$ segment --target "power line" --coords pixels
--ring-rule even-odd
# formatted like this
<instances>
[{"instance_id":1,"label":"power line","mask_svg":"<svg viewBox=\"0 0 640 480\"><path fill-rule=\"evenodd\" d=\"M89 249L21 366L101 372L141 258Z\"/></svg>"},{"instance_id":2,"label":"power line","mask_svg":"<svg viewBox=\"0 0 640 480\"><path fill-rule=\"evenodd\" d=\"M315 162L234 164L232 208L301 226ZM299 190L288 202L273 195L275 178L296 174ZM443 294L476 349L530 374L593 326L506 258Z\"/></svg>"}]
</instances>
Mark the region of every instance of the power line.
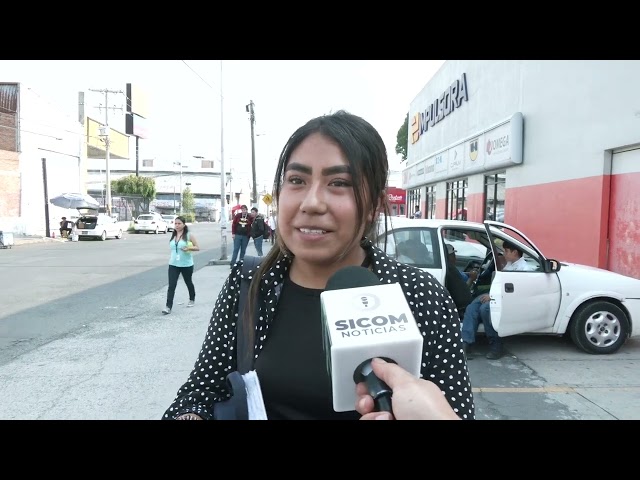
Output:
<instances>
[{"instance_id":1,"label":"power line","mask_svg":"<svg viewBox=\"0 0 640 480\"><path fill-rule=\"evenodd\" d=\"M189 65L183 60L181 60L188 68L204 82L207 86L213 90L213 87L199 74Z\"/></svg>"}]
</instances>

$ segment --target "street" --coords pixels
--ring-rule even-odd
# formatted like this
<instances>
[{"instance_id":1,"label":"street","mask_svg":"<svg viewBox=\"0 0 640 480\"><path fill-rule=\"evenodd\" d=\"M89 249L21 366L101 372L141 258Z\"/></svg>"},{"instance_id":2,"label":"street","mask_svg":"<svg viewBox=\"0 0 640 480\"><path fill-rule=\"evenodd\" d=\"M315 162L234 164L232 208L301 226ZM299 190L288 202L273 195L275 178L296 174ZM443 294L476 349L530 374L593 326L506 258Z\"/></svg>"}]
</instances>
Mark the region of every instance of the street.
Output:
<instances>
[{"instance_id":1,"label":"street","mask_svg":"<svg viewBox=\"0 0 640 480\"><path fill-rule=\"evenodd\" d=\"M218 224L195 224L190 229L198 238L202 250L195 254L196 307L186 309L187 293L183 281L179 279L173 312L167 316L160 315L166 294L169 235L125 233L122 240L34 243L0 251L0 286L3 308L0 312L0 419L159 419L192 368L202 344L216 297L229 272L229 265L207 265L220 257L220 232ZM594 356L578 351L568 340L546 336L518 336L505 339L506 356L498 360L486 360L487 345L479 344L468 363L472 382L478 419L640 419L640 341L628 341L616 355ZM232 248L229 235L226 252L231 256ZM252 241L246 253L256 254Z\"/></svg>"},{"instance_id":2,"label":"street","mask_svg":"<svg viewBox=\"0 0 640 480\"><path fill-rule=\"evenodd\" d=\"M77 242L57 241L24 245L0 252L0 273L3 280L0 290L0 294L5 300L0 316L0 360L6 352L6 344L44 341L51 336L73 331L76 327L104 318L106 312L132 304L167 284L166 266L169 258L168 244L171 234L140 234L125 232L122 239L108 239L104 242L90 239ZM219 256L219 228L213 224L195 224L191 230L199 240L201 251L194 254L195 270L205 266L215 253Z\"/></svg>"}]
</instances>

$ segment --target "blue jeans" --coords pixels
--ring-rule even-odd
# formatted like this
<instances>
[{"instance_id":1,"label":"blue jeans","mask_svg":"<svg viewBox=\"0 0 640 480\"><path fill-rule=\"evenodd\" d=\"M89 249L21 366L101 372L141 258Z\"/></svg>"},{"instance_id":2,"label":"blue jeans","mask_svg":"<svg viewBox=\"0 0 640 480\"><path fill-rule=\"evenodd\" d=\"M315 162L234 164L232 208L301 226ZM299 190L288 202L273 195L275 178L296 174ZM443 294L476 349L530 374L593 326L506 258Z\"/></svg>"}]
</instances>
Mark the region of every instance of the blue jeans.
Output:
<instances>
[{"instance_id":1,"label":"blue jeans","mask_svg":"<svg viewBox=\"0 0 640 480\"><path fill-rule=\"evenodd\" d=\"M245 235L235 235L233 242L233 252L230 263L231 268L236 263L236 259L238 256L238 252L240 255L239 261L244 258L249 241L249 236Z\"/></svg>"},{"instance_id":2,"label":"blue jeans","mask_svg":"<svg viewBox=\"0 0 640 480\"><path fill-rule=\"evenodd\" d=\"M259 237L254 238L254 245L258 254L258 256L262 257L263 255L263 247L262 249L263 243L263 236L259 236Z\"/></svg>"},{"instance_id":3,"label":"blue jeans","mask_svg":"<svg viewBox=\"0 0 640 480\"><path fill-rule=\"evenodd\" d=\"M480 322L483 323L486 336L489 340L490 344L500 343L501 341L491 322L490 313L490 301L483 303L480 301L481 295L477 297L466 307L462 324L462 340L466 343L471 344L475 343L476 334Z\"/></svg>"}]
</instances>

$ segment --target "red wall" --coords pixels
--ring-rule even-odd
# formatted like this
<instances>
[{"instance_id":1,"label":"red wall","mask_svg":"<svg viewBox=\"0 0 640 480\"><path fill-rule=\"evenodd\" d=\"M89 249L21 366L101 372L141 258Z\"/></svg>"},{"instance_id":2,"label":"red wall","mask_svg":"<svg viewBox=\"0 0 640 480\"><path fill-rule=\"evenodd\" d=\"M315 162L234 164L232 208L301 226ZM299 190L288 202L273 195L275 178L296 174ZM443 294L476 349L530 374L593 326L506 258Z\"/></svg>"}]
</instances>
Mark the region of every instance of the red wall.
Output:
<instances>
[{"instance_id":1,"label":"red wall","mask_svg":"<svg viewBox=\"0 0 640 480\"><path fill-rule=\"evenodd\" d=\"M445 219L446 217L446 205L447 207L446 199L440 199L436 200L436 205L435 218L441 219Z\"/></svg>"},{"instance_id":2,"label":"red wall","mask_svg":"<svg viewBox=\"0 0 640 480\"><path fill-rule=\"evenodd\" d=\"M505 223L512 225L527 235L548 258L598 267L640 279L640 172L611 176L607 175L507 189L505 195ZM470 194L466 200L469 221L483 222L484 194ZM444 219L446 215L446 202L444 198L436 201L436 218ZM607 238L609 243L607 252Z\"/></svg>"},{"instance_id":3,"label":"red wall","mask_svg":"<svg viewBox=\"0 0 640 480\"><path fill-rule=\"evenodd\" d=\"M482 223L484 220L483 212L484 210L484 194L482 193L480 194L468 194L466 198L467 220Z\"/></svg>"},{"instance_id":4,"label":"red wall","mask_svg":"<svg viewBox=\"0 0 640 480\"><path fill-rule=\"evenodd\" d=\"M606 247L609 201L609 176L599 176L531 186L505 189L505 222L523 231L542 251L549 258L604 268L607 268Z\"/></svg>"},{"instance_id":5,"label":"red wall","mask_svg":"<svg viewBox=\"0 0 640 480\"><path fill-rule=\"evenodd\" d=\"M630 173L611 176L611 201L609 221L609 260L608 269L631 277L640 278L640 173Z\"/></svg>"}]
</instances>

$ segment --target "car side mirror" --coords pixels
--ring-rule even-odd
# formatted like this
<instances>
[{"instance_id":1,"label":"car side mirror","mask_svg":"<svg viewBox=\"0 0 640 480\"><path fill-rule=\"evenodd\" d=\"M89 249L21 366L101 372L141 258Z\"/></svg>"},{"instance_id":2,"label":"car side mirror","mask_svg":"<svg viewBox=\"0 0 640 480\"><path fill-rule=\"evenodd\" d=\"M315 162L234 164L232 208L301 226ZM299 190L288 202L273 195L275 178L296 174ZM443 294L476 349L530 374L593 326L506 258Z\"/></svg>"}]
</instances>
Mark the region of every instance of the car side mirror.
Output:
<instances>
[{"instance_id":1,"label":"car side mirror","mask_svg":"<svg viewBox=\"0 0 640 480\"><path fill-rule=\"evenodd\" d=\"M554 259L547 259L545 262L545 272L548 273L555 273L559 271L561 267L561 263L558 261Z\"/></svg>"}]
</instances>

